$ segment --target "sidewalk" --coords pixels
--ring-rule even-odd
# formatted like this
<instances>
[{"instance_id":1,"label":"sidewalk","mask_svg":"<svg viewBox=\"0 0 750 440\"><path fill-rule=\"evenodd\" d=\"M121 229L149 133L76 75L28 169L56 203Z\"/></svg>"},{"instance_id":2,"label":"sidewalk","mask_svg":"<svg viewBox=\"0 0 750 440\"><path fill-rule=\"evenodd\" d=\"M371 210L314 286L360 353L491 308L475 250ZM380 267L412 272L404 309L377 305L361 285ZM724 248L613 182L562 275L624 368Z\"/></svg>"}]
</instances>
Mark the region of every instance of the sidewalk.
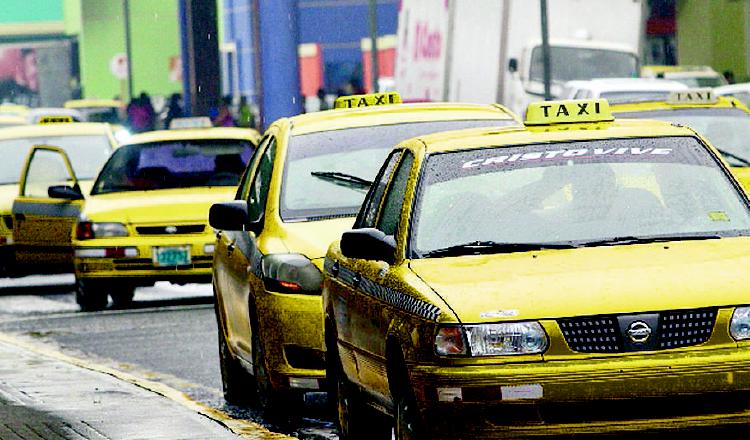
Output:
<instances>
[{"instance_id":1,"label":"sidewalk","mask_svg":"<svg viewBox=\"0 0 750 440\"><path fill-rule=\"evenodd\" d=\"M247 438L262 439L289 438L271 432L254 423L223 418L221 413L193 402L179 392L160 384L143 380L99 366L81 365L84 361L73 358L0 335L0 440L75 440L90 439L94 440L211 439L223 440ZM228 427L243 435L234 434Z\"/></svg>"}]
</instances>

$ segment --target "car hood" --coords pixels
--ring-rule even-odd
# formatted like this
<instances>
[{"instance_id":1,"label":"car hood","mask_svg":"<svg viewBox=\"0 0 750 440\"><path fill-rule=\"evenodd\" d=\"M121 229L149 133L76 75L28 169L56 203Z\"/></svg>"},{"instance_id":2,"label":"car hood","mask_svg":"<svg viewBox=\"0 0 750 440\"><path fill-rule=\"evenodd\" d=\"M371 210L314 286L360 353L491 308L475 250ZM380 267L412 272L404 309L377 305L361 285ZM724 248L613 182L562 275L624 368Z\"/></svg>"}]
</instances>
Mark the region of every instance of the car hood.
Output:
<instances>
[{"instance_id":1,"label":"car hood","mask_svg":"<svg viewBox=\"0 0 750 440\"><path fill-rule=\"evenodd\" d=\"M411 260L410 268L440 295L461 321L466 323L644 312L673 309L685 309L749 303L750 283L750 237L711 240L540 251L518 253Z\"/></svg>"},{"instance_id":2,"label":"car hood","mask_svg":"<svg viewBox=\"0 0 750 440\"><path fill-rule=\"evenodd\" d=\"M300 253L312 260L325 257L326 252L331 243L341 238L342 233L352 228L355 218L353 217L340 218L306 222L284 223L281 229L282 231L280 238L291 253Z\"/></svg>"},{"instance_id":3,"label":"car hood","mask_svg":"<svg viewBox=\"0 0 750 440\"><path fill-rule=\"evenodd\" d=\"M212 187L210 188L195 188L124 192L94 195L86 199L84 211L84 215L91 221L104 221L121 222L133 224L141 224L175 222L183 223L196 221L206 223L210 206L215 203L232 200L236 191L236 187Z\"/></svg>"}]
</instances>

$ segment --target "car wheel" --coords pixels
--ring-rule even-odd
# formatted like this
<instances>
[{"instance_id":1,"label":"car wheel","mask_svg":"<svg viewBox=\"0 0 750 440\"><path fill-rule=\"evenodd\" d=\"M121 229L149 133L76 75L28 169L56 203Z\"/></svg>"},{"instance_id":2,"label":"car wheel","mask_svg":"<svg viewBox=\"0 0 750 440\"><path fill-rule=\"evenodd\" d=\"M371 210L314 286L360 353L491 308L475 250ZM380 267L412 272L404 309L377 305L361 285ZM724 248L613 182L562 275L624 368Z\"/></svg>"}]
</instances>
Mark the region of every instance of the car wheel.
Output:
<instances>
[{"instance_id":1,"label":"car wheel","mask_svg":"<svg viewBox=\"0 0 750 440\"><path fill-rule=\"evenodd\" d=\"M328 335L326 335L327 340L326 357L330 359L327 370L327 377L332 389L328 399L335 399L337 416L336 418L340 440L390 440L392 436L391 424L386 417L366 405L362 398L353 385L347 380L342 368L337 349L333 342L328 339Z\"/></svg>"},{"instance_id":2,"label":"car wheel","mask_svg":"<svg viewBox=\"0 0 750 440\"><path fill-rule=\"evenodd\" d=\"M108 297L103 285L95 281L76 279L76 293L75 295L77 304L80 306L81 310L86 312L103 310L108 305Z\"/></svg>"},{"instance_id":3,"label":"car wheel","mask_svg":"<svg viewBox=\"0 0 750 440\"><path fill-rule=\"evenodd\" d=\"M257 329L257 325L253 325L251 339L254 374L256 386L258 402L266 417L275 419L292 414L295 408L292 399L278 391L274 389L269 377L264 352Z\"/></svg>"},{"instance_id":4,"label":"car wheel","mask_svg":"<svg viewBox=\"0 0 750 440\"><path fill-rule=\"evenodd\" d=\"M114 306L119 308L123 307L127 307L131 305L134 297L135 286L125 286L117 287L110 285L109 290L109 294L112 299Z\"/></svg>"},{"instance_id":5,"label":"car wheel","mask_svg":"<svg viewBox=\"0 0 750 440\"><path fill-rule=\"evenodd\" d=\"M415 399L411 390L407 387L403 394L397 398L396 407L396 415L394 437L397 440L420 440L426 438L421 428L421 423L418 410Z\"/></svg>"},{"instance_id":6,"label":"car wheel","mask_svg":"<svg viewBox=\"0 0 750 440\"><path fill-rule=\"evenodd\" d=\"M248 373L230 351L220 324L219 323L218 340L219 356L223 393L225 401L230 404L237 405L246 405L252 401L256 392L256 386L254 382L254 377Z\"/></svg>"}]
</instances>

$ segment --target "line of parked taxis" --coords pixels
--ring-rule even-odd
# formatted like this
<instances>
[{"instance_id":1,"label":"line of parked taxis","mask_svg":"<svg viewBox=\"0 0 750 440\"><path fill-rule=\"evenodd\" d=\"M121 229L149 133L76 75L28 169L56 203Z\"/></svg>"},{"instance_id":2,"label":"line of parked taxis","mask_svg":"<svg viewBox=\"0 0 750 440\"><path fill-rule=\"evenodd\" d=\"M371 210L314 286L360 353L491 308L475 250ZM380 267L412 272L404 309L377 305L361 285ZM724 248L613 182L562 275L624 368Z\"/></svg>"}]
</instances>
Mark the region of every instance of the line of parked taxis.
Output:
<instances>
[{"instance_id":1,"label":"line of parked taxis","mask_svg":"<svg viewBox=\"0 0 750 440\"><path fill-rule=\"evenodd\" d=\"M750 253L750 200L740 184L747 166L743 133L750 111L733 98L717 98L704 89L676 92L663 100L611 105L605 100L552 101L530 104L524 122L499 105L401 104L397 94L351 96L337 102L337 109L278 120L260 137L223 135L221 145L203 145L191 134L145 134L116 149L93 182L74 176L75 163L58 148L38 145L28 157L11 219L18 260L24 262L24 222L67 220L55 236L71 238L67 255L75 267L79 305L87 311L130 300L134 287L160 278L179 282L213 277L223 391L229 404L259 403L269 416L287 413L306 391L329 391L342 439L484 438L642 432L745 426L750 420L750 296L746 291ZM40 160L44 156L57 158L58 170ZM27 226L32 237L55 235ZM205 218L209 200L229 200L211 205L208 229ZM49 242L29 262L55 247ZM233 175L217 182L226 167Z\"/></svg>"}]
</instances>

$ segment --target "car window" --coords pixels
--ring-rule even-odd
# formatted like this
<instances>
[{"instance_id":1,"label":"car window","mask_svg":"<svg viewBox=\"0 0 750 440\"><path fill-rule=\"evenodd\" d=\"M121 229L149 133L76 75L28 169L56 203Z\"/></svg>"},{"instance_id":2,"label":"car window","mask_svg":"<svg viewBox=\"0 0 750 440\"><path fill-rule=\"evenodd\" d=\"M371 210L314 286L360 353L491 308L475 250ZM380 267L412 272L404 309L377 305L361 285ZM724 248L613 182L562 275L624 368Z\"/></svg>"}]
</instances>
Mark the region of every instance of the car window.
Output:
<instances>
[{"instance_id":1,"label":"car window","mask_svg":"<svg viewBox=\"0 0 750 440\"><path fill-rule=\"evenodd\" d=\"M294 221L323 218L356 216L376 174L393 147L402 141L420 135L442 131L481 127L493 127L515 125L515 121L507 119L483 119L485 120L437 121L406 123L341 129L290 136L283 173L280 206L281 218L285 221ZM316 197L308 196L316 193Z\"/></svg>"},{"instance_id":2,"label":"car window","mask_svg":"<svg viewBox=\"0 0 750 440\"><path fill-rule=\"evenodd\" d=\"M247 198L250 185L251 178L258 163L265 152L269 142L273 137L269 135L261 139L249 162L243 175L237 191L235 199L239 200L243 200Z\"/></svg>"},{"instance_id":3,"label":"car window","mask_svg":"<svg viewBox=\"0 0 750 440\"><path fill-rule=\"evenodd\" d=\"M750 137L750 116L745 111L735 108L688 108L684 109L618 113L618 117L629 118L639 118L656 119L686 125L694 129L707 138L712 145L724 152L725 159L732 165L746 167L750 158L750 146L747 141Z\"/></svg>"},{"instance_id":4,"label":"car window","mask_svg":"<svg viewBox=\"0 0 750 440\"><path fill-rule=\"evenodd\" d=\"M270 138L268 146L259 158L258 166L250 184L248 202L248 213L250 221L256 222L262 220L267 200L270 182L272 177L273 167L276 150L276 138Z\"/></svg>"},{"instance_id":5,"label":"car window","mask_svg":"<svg viewBox=\"0 0 750 440\"><path fill-rule=\"evenodd\" d=\"M47 150L36 150L29 164L23 194L28 197L39 198L48 198L48 187L55 185L62 185L71 184L73 180L69 172L63 156L56 152Z\"/></svg>"},{"instance_id":6,"label":"car window","mask_svg":"<svg viewBox=\"0 0 750 440\"><path fill-rule=\"evenodd\" d=\"M18 183L25 159L26 152L34 145L50 145L59 147L65 150L70 160L77 177L82 180L93 179L103 164L111 154L112 148L107 137L103 135L58 136L32 137L0 140L0 154L3 158L0 162L0 184Z\"/></svg>"},{"instance_id":7,"label":"car window","mask_svg":"<svg viewBox=\"0 0 750 440\"><path fill-rule=\"evenodd\" d=\"M355 223L357 228L363 228L374 227L376 218L382 203L386 188L391 178L393 171L401 156L402 152L400 149L391 153L381 169L375 181L375 187L371 189L367 199L363 205L362 216Z\"/></svg>"},{"instance_id":8,"label":"car window","mask_svg":"<svg viewBox=\"0 0 750 440\"><path fill-rule=\"evenodd\" d=\"M236 186L253 150L253 144L248 141L229 139L207 139L203 140L186 140L127 145L118 149L106 163L95 183L92 194L176 188L220 186Z\"/></svg>"},{"instance_id":9,"label":"car window","mask_svg":"<svg viewBox=\"0 0 750 440\"><path fill-rule=\"evenodd\" d=\"M709 235L729 236L750 234L750 213L746 200L706 148L694 137L620 139L495 148L432 155L427 161L411 227L411 251L420 256L438 249L476 242L518 243L568 243L579 244L615 237L651 237Z\"/></svg>"},{"instance_id":10,"label":"car window","mask_svg":"<svg viewBox=\"0 0 750 440\"><path fill-rule=\"evenodd\" d=\"M413 155L410 151L406 151L389 186L387 195L383 203L381 214L378 219L377 228L387 235L395 235L399 224L401 211L403 206L406 188L414 159Z\"/></svg>"}]
</instances>

